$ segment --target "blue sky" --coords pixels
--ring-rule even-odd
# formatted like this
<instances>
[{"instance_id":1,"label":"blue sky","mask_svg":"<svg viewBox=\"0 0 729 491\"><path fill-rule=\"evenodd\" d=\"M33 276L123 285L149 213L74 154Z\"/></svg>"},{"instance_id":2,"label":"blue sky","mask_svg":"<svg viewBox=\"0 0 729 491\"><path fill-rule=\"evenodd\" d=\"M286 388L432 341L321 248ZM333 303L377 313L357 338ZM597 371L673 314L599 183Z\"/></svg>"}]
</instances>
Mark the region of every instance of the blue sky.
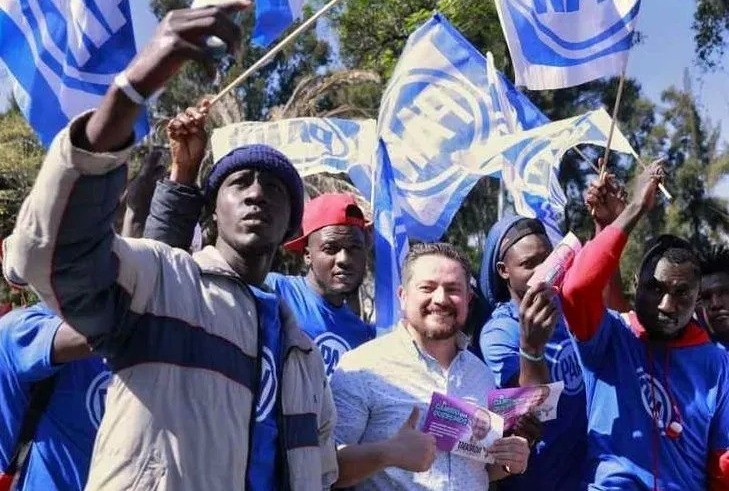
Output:
<instances>
[{"instance_id":1,"label":"blue sky","mask_svg":"<svg viewBox=\"0 0 729 491\"><path fill-rule=\"evenodd\" d=\"M723 144L729 145L729 55L724 58L725 69L714 73L704 73L695 63L693 36L691 28L695 3L685 0L643 0L637 29L644 35L644 42L632 50L627 72L628 76L637 79L641 84L645 95L659 105L661 92L672 85L679 87L683 85L684 70L688 68L691 76L693 89L698 98L701 112L715 124L721 124ZM718 185L715 193L729 198L729 176Z\"/></svg>"}]
</instances>

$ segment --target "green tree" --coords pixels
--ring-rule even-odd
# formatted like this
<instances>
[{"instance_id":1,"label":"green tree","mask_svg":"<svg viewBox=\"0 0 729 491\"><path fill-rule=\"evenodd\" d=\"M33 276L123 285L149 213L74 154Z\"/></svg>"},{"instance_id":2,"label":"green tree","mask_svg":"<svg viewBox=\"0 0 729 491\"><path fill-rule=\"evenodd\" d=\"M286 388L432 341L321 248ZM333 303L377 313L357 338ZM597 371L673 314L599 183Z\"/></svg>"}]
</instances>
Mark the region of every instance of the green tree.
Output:
<instances>
[{"instance_id":1,"label":"green tree","mask_svg":"<svg viewBox=\"0 0 729 491\"><path fill-rule=\"evenodd\" d=\"M729 3L725 0L698 0L693 23L694 38L697 57L703 66L708 69L718 69L721 65L721 60L726 50L729 32Z\"/></svg>"},{"instance_id":2,"label":"green tree","mask_svg":"<svg viewBox=\"0 0 729 491\"><path fill-rule=\"evenodd\" d=\"M15 220L23 200L31 188L40 167L45 151L17 107L13 106L9 111L4 114L0 115L0 237L5 237L10 234L15 224Z\"/></svg>"}]
</instances>

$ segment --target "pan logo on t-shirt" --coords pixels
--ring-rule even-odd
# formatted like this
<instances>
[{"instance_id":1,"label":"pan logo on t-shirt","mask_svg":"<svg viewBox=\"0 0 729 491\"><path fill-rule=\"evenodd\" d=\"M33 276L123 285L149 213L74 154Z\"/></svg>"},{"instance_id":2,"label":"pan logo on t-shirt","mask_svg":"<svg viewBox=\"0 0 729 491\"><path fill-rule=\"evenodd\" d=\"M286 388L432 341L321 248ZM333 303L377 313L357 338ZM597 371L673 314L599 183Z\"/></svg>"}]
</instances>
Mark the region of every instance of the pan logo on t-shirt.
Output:
<instances>
[{"instance_id":1,"label":"pan logo on t-shirt","mask_svg":"<svg viewBox=\"0 0 729 491\"><path fill-rule=\"evenodd\" d=\"M584 383L582 371L577 354L570 339L565 339L561 343L557 344L548 343L547 348L553 350L551 358L552 363L551 370L552 381L562 381L564 384L564 393L571 395L575 395L584 390Z\"/></svg>"},{"instance_id":2,"label":"pan logo on t-shirt","mask_svg":"<svg viewBox=\"0 0 729 491\"><path fill-rule=\"evenodd\" d=\"M94 427L98 429L105 411L105 401L107 393L107 389L111 381L112 376L111 372L104 370L95 377L90 384L86 392L85 405L89 419Z\"/></svg>"},{"instance_id":3,"label":"pan logo on t-shirt","mask_svg":"<svg viewBox=\"0 0 729 491\"><path fill-rule=\"evenodd\" d=\"M342 337L330 332L326 332L316 337L315 342L321 353L325 365L325 369L327 377L331 377L335 370L343 354L351 349L350 345Z\"/></svg>"},{"instance_id":4,"label":"pan logo on t-shirt","mask_svg":"<svg viewBox=\"0 0 729 491\"><path fill-rule=\"evenodd\" d=\"M666 390L659 380L656 379L639 367L637 371L640 387L641 397L644 408L648 414L655 422L663 434L673 418L671 400Z\"/></svg>"}]
</instances>

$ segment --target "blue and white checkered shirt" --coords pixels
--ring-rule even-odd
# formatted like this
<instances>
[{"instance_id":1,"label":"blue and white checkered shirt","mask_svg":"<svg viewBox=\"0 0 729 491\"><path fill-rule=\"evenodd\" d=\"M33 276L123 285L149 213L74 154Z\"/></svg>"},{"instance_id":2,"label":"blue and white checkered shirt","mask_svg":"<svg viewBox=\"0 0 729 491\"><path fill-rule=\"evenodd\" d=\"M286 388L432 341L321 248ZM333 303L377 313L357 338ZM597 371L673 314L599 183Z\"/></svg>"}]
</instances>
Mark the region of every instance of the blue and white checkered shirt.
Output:
<instances>
[{"instance_id":1,"label":"blue and white checkered shirt","mask_svg":"<svg viewBox=\"0 0 729 491\"><path fill-rule=\"evenodd\" d=\"M396 434L408 417L416 404L420 410L419 427L422 427L433 391L457 397L486 407L488 393L495 388L494 376L482 361L465 349L466 337L460 334L458 340L460 350L448 369L443 369L435 359L420 349L404 326L398 325L392 331L345 354L331 380L332 389L338 416L335 435L338 446L383 441ZM489 478L484 463L439 451L429 471L417 473L391 467L375 474L354 488L358 490L488 490Z\"/></svg>"}]
</instances>

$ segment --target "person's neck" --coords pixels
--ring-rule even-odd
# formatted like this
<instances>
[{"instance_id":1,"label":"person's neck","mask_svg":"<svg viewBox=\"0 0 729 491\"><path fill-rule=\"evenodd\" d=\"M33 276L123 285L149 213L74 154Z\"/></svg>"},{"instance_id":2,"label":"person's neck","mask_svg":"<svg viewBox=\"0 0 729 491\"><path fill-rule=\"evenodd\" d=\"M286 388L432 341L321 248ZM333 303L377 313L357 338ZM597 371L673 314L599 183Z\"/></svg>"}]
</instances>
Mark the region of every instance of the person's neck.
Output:
<instances>
[{"instance_id":1,"label":"person's neck","mask_svg":"<svg viewBox=\"0 0 729 491\"><path fill-rule=\"evenodd\" d=\"M522 299L516 291L509 287L508 289L511 299L517 306L521 304Z\"/></svg>"},{"instance_id":2,"label":"person's neck","mask_svg":"<svg viewBox=\"0 0 729 491\"><path fill-rule=\"evenodd\" d=\"M234 249L226 242L218 238L216 242L215 247L227 263L246 284L257 286L262 285L270 269L275 253L275 249L265 250L257 250L246 251L245 257Z\"/></svg>"},{"instance_id":3,"label":"person's neck","mask_svg":"<svg viewBox=\"0 0 729 491\"><path fill-rule=\"evenodd\" d=\"M344 304L345 296L344 294L334 293L325 291L320 285L311 269L310 269L306 276L307 282L310 288L313 290L323 298L330 304L336 307L340 307Z\"/></svg>"},{"instance_id":4,"label":"person's neck","mask_svg":"<svg viewBox=\"0 0 729 491\"><path fill-rule=\"evenodd\" d=\"M668 334L661 332L654 332L648 331L647 333L649 341L659 344L665 343L673 341L682 337L688 328L688 324L682 328L674 333Z\"/></svg>"},{"instance_id":5,"label":"person's neck","mask_svg":"<svg viewBox=\"0 0 729 491\"><path fill-rule=\"evenodd\" d=\"M420 349L432 356L444 369L448 369L458 353L458 348L455 335L449 338L441 340L437 340L429 339L423 336L415 329L409 326L408 322L404 322L405 327L418 345Z\"/></svg>"}]
</instances>

